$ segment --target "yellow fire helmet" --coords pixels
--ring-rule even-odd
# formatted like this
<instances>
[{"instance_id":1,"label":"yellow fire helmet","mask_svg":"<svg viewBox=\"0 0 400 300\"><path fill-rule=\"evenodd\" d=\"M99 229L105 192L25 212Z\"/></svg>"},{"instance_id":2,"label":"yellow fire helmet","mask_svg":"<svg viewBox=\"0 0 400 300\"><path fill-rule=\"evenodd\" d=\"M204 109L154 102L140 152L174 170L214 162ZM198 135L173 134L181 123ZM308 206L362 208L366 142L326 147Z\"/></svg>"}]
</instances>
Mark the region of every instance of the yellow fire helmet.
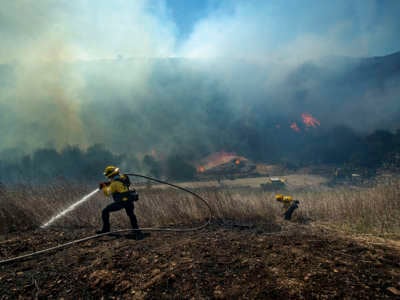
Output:
<instances>
[{"instance_id":1,"label":"yellow fire helmet","mask_svg":"<svg viewBox=\"0 0 400 300\"><path fill-rule=\"evenodd\" d=\"M114 166L107 166L105 169L103 175L109 178L110 178L118 174L119 174L119 168Z\"/></svg>"},{"instance_id":2,"label":"yellow fire helmet","mask_svg":"<svg viewBox=\"0 0 400 300\"><path fill-rule=\"evenodd\" d=\"M293 201L293 197L291 196L284 196L283 199L284 201L289 202Z\"/></svg>"},{"instance_id":3,"label":"yellow fire helmet","mask_svg":"<svg viewBox=\"0 0 400 300\"><path fill-rule=\"evenodd\" d=\"M284 196L281 194L277 194L276 193L275 198L277 201L282 201Z\"/></svg>"}]
</instances>

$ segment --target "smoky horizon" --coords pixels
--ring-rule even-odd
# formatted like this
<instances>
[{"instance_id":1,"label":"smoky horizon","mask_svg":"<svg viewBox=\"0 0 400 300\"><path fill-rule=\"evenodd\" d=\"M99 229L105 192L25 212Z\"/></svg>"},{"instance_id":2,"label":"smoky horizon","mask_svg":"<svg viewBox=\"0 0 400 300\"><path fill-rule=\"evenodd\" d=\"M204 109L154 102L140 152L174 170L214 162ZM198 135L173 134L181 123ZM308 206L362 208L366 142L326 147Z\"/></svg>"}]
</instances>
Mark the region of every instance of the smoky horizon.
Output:
<instances>
[{"instance_id":1,"label":"smoky horizon","mask_svg":"<svg viewBox=\"0 0 400 300\"><path fill-rule=\"evenodd\" d=\"M294 148L313 153L325 152L327 146L341 148L343 143L335 138L341 134L353 141L364 140L378 130L388 131L394 137L400 126L400 43L396 37L400 23L395 12L400 10L399 1L341 1L325 4L310 0L300 5L295 1L188 1L183 4L176 1L87 1L71 1L18 1L3 3L0 7L0 34L2 46L0 52L0 160L10 163L21 160L24 156L32 159L41 150L54 150L59 156L75 147L83 154L101 146L113 155L130 157L127 161L142 161L146 155L163 162L174 156L196 165L202 158L222 151L235 153L257 162L309 161L306 154L294 154Z\"/></svg>"}]
</instances>

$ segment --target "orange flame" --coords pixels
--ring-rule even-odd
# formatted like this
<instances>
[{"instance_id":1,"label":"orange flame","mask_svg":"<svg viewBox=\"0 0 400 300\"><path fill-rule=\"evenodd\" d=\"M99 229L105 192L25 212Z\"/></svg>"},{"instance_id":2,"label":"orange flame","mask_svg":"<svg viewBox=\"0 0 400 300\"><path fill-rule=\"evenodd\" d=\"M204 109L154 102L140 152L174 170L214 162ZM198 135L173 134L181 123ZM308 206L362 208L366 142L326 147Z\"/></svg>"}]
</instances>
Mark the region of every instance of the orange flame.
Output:
<instances>
[{"instance_id":1,"label":"orange flame","mask_svg":"<svg viewBox=\"0 0 400 300\"><path fill-rule=\"evenodd\" d=\"M300 132L301 131L296 122L293 122L290 126L290 128L296 132Z\"/></svg>"},{"instance_id":2,"label":"orange flame","mask_svg":"<svg viewBox=\"0 0 400 300\"><path fill-rule=\"evenodd\" d=\"M248 160L244 157L239 156L235 153L232 153L223 151L219 151L208 156L201 160L201 161L197 166L197 170L200 174L206 171L219 165L224 164L229 162L233 162L236 165L240 165L242 162Z\"/></svg>"},{"instance_id":3,"label":"orange flame","mask_svg":"<svg viewBox=\"0 0 400 300\"><path fill-rule=\"evenodd\" d=\"M212 154L205 158L204 161L203 165L202 165L206 170L221 164L226 163L237 157L238 156L234 153L231 153L223 151L221 151Z\"/></svg>"},{"instance_id":4,"label":"orange flame","mask_svg":"<svg viewBox=\"0 0 400 300\"><path fill-rule=\"evenodd\" d=\"M320 126L320 122L310 114L306 113L304 113L300 116L302 116L303 122L307 127L314 127Z\"/></svg>"}]
</instances>

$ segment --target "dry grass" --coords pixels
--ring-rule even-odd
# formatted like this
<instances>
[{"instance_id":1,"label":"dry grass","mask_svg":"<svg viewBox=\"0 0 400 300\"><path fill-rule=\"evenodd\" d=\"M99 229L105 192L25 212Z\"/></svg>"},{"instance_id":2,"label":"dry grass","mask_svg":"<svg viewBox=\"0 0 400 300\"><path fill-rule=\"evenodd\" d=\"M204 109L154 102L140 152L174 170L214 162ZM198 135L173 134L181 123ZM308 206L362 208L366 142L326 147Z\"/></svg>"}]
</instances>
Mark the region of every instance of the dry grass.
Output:
<instances>
[{"instance_id":1,"label":"dry grass","mask_svg":"<svg viewBox=\"0 0 400 300\"><path fill-rule=\"evenodd\" d=\"M328 192L304 192L299 195L299 199L305 199L302 203L302 213L314 220L324 221L333 224L346 230L361 233L370 233L380 235L396 235L400 236L400 181L396 181L388 183L379 184L371 188L343 188L333 189Z\"/></svg>"},{"instance_id":2,"label":"dry grass","mask_svg":"<svg viewBox=\"0 0 400 300\"><path fill-rule=\"evenodd\" d=\"M400 235L400 181L386 183L370 188L342 188L305 191L294 193L295 198L301 200L300 209L296 211L294 221L301 222L308 219L328 223L346 230L383 235ZM0 193L0 233L36 228L49 219L53 215L78 200L85 194L91 191L92 187L73 184L60 183L44 187L22 186L2 187ZM274 200L274 193L262 191L256 188L241 189L240 188L205 188L196 190L208 200L213 210L213 218L221 220L234 220L240 222L273 222L281 217L283 212L280 204ZM207 216L207 211L203 204L196 200L192 196L177 190L167 189L144 188L140 192L141 199L136 204L136 212L141 226L181 226L202 222ZM111 201L98 193L94 197L71 213L58 221L53 225L72 228L81 227L99 227L101 223L100 217L101 209ZM122 211L112 214L111 221L114 227L128 227L127 218Z\"/></svg>"}]
</instances>

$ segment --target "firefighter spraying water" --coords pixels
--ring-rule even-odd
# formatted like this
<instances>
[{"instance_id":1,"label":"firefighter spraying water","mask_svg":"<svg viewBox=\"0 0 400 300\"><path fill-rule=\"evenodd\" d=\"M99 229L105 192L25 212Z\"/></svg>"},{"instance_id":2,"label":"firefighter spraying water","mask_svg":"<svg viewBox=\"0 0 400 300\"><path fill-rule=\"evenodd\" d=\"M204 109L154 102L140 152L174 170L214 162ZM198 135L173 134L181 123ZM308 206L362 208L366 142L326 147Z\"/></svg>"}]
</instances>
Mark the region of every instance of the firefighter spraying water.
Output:
<instances>
[{"instance_id":1,"label":"firefighter spraying water","mask_svg":"<svg viewBox=\"0 0 400 300\"><path fill-rule=\"evenodd\" d=\"M30 253L6 259L0 260L0 265L25 259L45 253L72 246L79 243L111 234L118 234L126 232L134 232L134 239L141 239L144 235L141 230L146 231L171 232L189 232L203 229L210 225L212 217L212 209L208 202L200 195L190 190L168 182L147 176L135 173L124 174L120 174L119 169L113 165L105 168L104 174L109 180L99 184L99 188L86 195L63 211L54 216L47 222L42 225L41 228L47 228L55 221L73 210L81 204L87 201L101 189L106 196L112 196L115 201L103 209L102 215L103 219L103 229L95 235L89 236ZM139 229L134 211L134 207L133 202L138 200L138 195L135 190L129 189L130 181L128 176L132 176L142 178L162 184L167 185L192 195L204 204L208 211L207 217L204 223L194 227L184 228L173 228L151 227ZM120 229L110 232L109 216L110 212L119 210L124 208L131 221L132 229Z\"/></svg>"},{"instance_id":2,"label":"firefighter spraying water","mask_svg":"<svg viewBox=\"0 0 400 300\"><path fill-rule=\"evenodd\" d=\"M109 179L107 182L103 182L99 184L99 189L107 196L112 196L114 202L105 207L102 212L102 217L103 225L102 229L96 232L99 234L110 232L110 212L118 211L124 209L128 217L129 217L132 228L134 230L133 234L135 238L139 239L143 238L143 235L139 228L136 216L134 213L134 202L138 200L138 195L134 189L130 189L131 182L127 174L121 174L119 168L112 166L107 166L104 171L104 175Z\"/></svg>"},{"instance_id":3,"label":"firefighter spraying water","mask_svg":"<svg viewBox=\"0 0 400 300\"><path fill-rule=\"evenodd\" d=\"M89 236L30 253L6 259L0 260L0 265L13 262L71 246L79 243L111 234L118 234L124 232L133 232L134 239L142 239L144 235L141 230L146 231L175 232L186 232L198 230L205 228L211 223L212 215L212 209L206 200L196 193L174 184L144 175L133 173L122 174L118 168L114 166L109 166L105 168L104 173L108 180L99 184L99 188L86 195L63 211L54 216L40 227L45 229L58 219L72 211L81 204L88 200L100 190L107 196L111 196L114 202L106 206L102 212L103 228L95 235ZM152 227L139 229L138 223L134 211L134 202L140 198L135 190L130 188L131 183L128 176L134 176L150 180L176 188L194 196L204 204L208 210L208 216L206 221L202 224L196 227L184 228L162 228ZM114 231L110 231L109 213L120 210L124 208L131 222L131 229L119 229ZM286 220L290 220L294 210L298 208L299 201L294 199L290 196L285 196L278 194L275 199L282 203L286 211L284 215ZM281 231L277 232L270 232L269 235L275 235L283 233L287 231Z\"/></svg>"},{"instance_id":4,"label":"firefighter spraying water","mask_svg":"<svg viewBox=\"0 0 400 300\"><path fill-rule=\"evenodd\" d=\"M143 237L143 235L138 226L137 219L134 213L134 206L133 202L138 200L138 194L134 189L130 189L131 184L128 175L120 174L119 168L112 166L105 167L104 174L109 180L108 181L100 183L99 188L86 195L61 212L54 216L40 227L42 228L46 228L62 217L76 209L79 206L88 200L100 190L107 196L112 196L114 202L105 207L102 212L102 217L103 225L102 229L96 232L98 234L110 232L110 226L109 217L110 212L116 211L124 209L130 220L132 228L134 231L134 237L139 239Z\"/></svg>"}]
</instances>

